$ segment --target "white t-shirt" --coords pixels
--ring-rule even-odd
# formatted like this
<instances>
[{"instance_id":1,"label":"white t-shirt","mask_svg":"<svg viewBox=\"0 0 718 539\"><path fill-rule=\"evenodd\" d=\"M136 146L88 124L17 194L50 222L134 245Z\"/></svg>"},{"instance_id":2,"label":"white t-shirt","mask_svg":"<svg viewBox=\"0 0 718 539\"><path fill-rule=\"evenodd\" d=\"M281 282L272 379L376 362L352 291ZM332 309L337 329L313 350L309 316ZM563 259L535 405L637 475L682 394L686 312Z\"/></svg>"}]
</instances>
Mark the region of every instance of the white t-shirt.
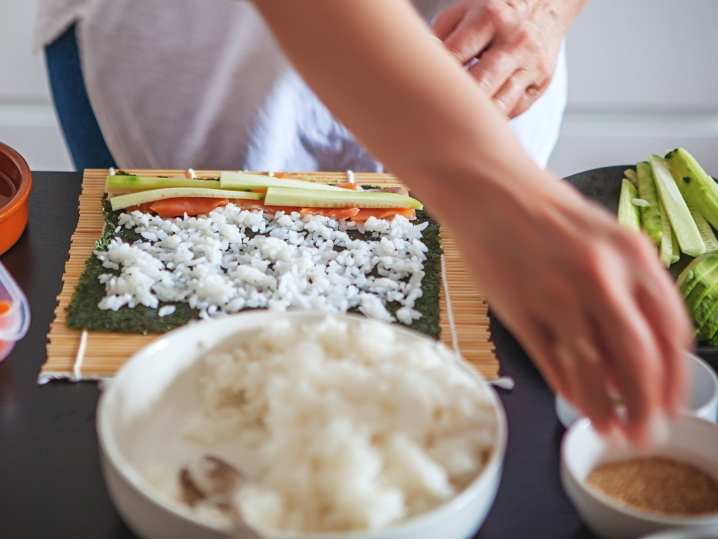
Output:
<instances>
[{"instance_id":1,"label":"white t-shirt","mask_svg":"<svg viewBox=\"0 0 718 539\"><path fill-rule=\"evenodd\" d=\"M36 49L50 43L74 22L78 22L77 36L87 92L105 140L120 168L170 168L328 171L333 170L382 171L382 165L374 160L313 94L287 60L259 13L250 2L223 0L40 0L35 40ZM566 100L566 74L564 49L550 87L531 109L510 123L536 162L545 166L556 142ZM415 5L429 21L453 0L415 0Z\"/></svg>"}]
</instances>

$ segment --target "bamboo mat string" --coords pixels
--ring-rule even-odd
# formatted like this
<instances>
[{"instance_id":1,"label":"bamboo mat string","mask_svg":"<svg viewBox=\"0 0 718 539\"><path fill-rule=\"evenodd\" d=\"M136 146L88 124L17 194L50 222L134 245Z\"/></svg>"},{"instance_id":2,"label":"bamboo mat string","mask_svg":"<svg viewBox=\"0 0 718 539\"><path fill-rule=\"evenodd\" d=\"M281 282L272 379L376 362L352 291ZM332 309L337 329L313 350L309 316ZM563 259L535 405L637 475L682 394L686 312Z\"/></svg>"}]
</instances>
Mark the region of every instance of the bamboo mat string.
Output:
<instances>
[{"instance_id":1,"label":"bamboo mat string","mask_svg":"<svg viewBox=\"0 0 718 539\"><path fill-rule=\"evenodd\" d=\"M452 341L452 346L456 355L462 355L459 346L459 342L453 315L453 311L450 296L447 277L445 258L443 254L441 256L441 273L448 321L451 333Z\"/></svg>"},{"instance_id":2,"label":"bamboo mat string","mask_svg":"<svg viewBox=\"0 0 718 539\"><path fill-rule=\"evenodd\" d=\"M88 331L83 329L75 362L73 366L73 375L76 380L80 380L82 377L81 370L87 344Z\"/></svg>"}]
</instances>

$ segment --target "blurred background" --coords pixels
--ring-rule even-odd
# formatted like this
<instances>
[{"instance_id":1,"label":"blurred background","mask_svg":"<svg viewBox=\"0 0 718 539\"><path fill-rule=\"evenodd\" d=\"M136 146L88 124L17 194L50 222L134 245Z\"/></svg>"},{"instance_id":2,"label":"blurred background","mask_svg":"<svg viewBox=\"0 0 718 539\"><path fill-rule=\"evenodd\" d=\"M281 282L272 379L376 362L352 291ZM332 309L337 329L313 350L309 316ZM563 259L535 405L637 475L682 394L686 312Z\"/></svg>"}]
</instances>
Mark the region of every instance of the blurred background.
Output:
<instances>
[{"instance_id":1,"label":"blurred background","mask_svg":"<svg viewBox=\"0 0 718 539\"><path fill-rule=\"evenodd\" d=\"M649 153L662 153L677 146L686 146L713 176L718 176L718 35L714 27L718 19L718 0L591 0L569 32L567 39L569 75L569 102L560 139L548 166L561 176L604 165L627 164L646 159ZM37 0L1 0L0 5L0 140L18 150L27 160L33 170L73 170L51 101L42 54L33 54L30 48Z\"/></svg>"}]
</instances>

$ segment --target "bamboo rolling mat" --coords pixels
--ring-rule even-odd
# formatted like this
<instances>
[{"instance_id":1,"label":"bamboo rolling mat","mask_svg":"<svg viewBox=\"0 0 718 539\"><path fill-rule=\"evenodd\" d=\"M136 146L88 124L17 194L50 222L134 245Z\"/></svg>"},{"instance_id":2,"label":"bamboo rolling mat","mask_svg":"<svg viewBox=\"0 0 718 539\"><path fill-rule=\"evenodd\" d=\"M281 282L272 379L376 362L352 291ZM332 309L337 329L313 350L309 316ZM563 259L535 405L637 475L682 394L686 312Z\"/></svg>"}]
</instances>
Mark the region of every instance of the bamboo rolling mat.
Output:
<instances>
[{"instance_id":1,"label":"bamboo rolling mat","mask_svg":"<svg viewBox=\"0 0 718 539\"><path fill-rule=\"evenodd\" d=\"M159 337L159 335L138 335L69 329L65 326L66 308L70 302L76 285L85 267L85 261L91 256L95 243L102 235L104 224L101 200L108 170L85 170L79 205L80 214L77 228L71 239L70 255L63 277L63 286L48 337L47 358L37 381L42 384L54 379L85 380L97 380L112 377L133 354ZM488 379L497 379L499 367L490 333L487 303L475 288L450 235L442 228L445 279L440 298L440 323L443 342L450 348L457 347L464 358ZM401 184L392 176L383 174L355 173L356 183L383 186L396 186ZM346 173L292 173L293 178L326 183L336 183L347 180ZM174 176L185 172L172 170L133 170L127 172L145 176ZM196 171L197 178L217 178L220 171Z\"/></svg>"}]
</instances>

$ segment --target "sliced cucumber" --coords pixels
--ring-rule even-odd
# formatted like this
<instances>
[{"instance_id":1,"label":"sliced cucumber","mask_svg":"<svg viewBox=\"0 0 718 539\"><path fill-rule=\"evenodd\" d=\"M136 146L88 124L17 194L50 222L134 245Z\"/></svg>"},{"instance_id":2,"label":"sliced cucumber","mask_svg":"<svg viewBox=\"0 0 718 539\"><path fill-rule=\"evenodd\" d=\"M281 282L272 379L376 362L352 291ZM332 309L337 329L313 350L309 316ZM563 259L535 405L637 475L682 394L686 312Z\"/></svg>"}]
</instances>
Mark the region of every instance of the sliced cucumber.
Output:
<instances>
[{"instance_id":1,"label":"sliced cucumber","mask_svg":"<svg viewBox=\"0 0 718 539\"><path fill-rule=\"evenodd\" d=\"M666 161L675 180L692 199L692 203L708 222L718 229L718 185L704 170L691 154L682 148L677 148L666 155Z\"/></svg>"},{"instance_id":2,"label":"sliced cucumber","mask_svg":"<svg viewBox=\"0 0 718 539\"><path fill-rule=\"evenodd\" d=\"M686 198L686 203L702 238L706 248L706 252L711 252L718 251L718 240L717 240L713 230L708 222L692 203L690 199Z\"/></svg>"},{"instance_id":3,"label":"sliced cucumber","mask_svg":"<svg viewBox=\"0 0 718 539\"><path fill-rule=\"evenodd\" d=\"M640 198L648 202L648 206L641 207L641 220L644 230L651 240L657 245L661 244L662 229L661 220L658 202L660 201L649 162L640 162L636 165L638 184L638 193Z\"/></svg>"},{"instance_id":4,"label":"sliced cucumber","mask_svg":"<svg viewBox=\"0 0 718 539\"><path fill-rule=\"evenodd\" d=\"M625 178L628 179L633 186L637 188L638 184L637 171L633 169L625 169L624 174Z\"/></svg>"},{"instance_id":5,"label":"sliced cucumber","mask_svg":"<svg viewBox=\"0 0 718 539\"><path fill-rule=\"evenodd\" d=\"M676 280L676 284L684 298L689 294L696 282L718 265L718 254L714 253L706 253L692 260L689 265L683 270Z\"/></svg>"},{"instance_id":6,"label":"sliced cucumber","mask_svg":"<svg viewBox=\"0 0 718 539\"><path fill-rule=\"evenodd\" d=\"M714 268L711 272L703 276L701 280L697 282L690 294L685 299L690 316L697 331L699 331L704 325L713 311L715 305L718 300L718 268Z\"/></svg>"},{"instance_id":7,"label":"sliced cucumber","mask_svg":"<svg viewBox=\"0 0 718 539\"><path fill-rule=\"evenodd\" d=\"M278 178L269 176L223 171L220 176L220 188L225 189L243 190L262 189L273 187L279 187L328 191L347 191L346 189L315 182L304 181L284 178Z\"/></svg>"},{"instance_id":8,"label":"sliced cucumber","mask_svg":"<svg viewBox=\"0 0 718 539\"><path fill-rule=\"evenodd\" d=\"M131 193L156 189L167 188L209 188L220 189L220 182L216 180L206 180L196 179L145 177L128 175L109 175L106 180L105 189L105 193Z\"/></svg>"},{"instance_id":9,"label":"sliced cucumber","mask_svg":"<svg viewBox=\"0 0 718 539\"><path fill-rule=\"evenodd\" d=\"M670 222L664 207L663 203L659 200L658 204L662 227L662 232L660 248L660 260L666 268L669 268L673 261L673 243L672 238L673 234Z\"/></svg>"},{"instance_id":10,"label":"sliced cucumber","mask_svg":"<svg viewBox=\"0 0 718 539\"><path fill-rule=\"evenodd\" d=\"M657 155L650 155L649 160L660 199L674 231L682 251L691 256L697 256L705 252L706 248L696 225L676 183L675 182L665 161Z\"/></svg>"},{"instance_id":11,"label":"sliced cucumber","mask_svg":"<svg viewBox=\"0 0 718 539\"><path fill-rule=\"evenodd\" d=\"M618 221L621 226L629 230L640 231L641 227L641 221L639 208L633 204L632 200L638 197L637 190L629 180L623 178L619 201L618 214Z\"/></svg>"},{"instance_id":12,"label":"sliced cucumber","mask_svg":"<svg viewBox=\"0 0 718 539\"><path fill-rule=\"evenodd\" d=\"M260 193L252 193L240 191L230 191L218 189L184 188L169 188L167 189L156 189L148 191L144 191L113 197L110 201L113 210L118 210L137 205L149 202L166 199L187 197L192 198L222 198L237 199L262 200L265 196Z\"/></svg>"},{"instance_id":13,"label":"sliced cucumber","mask_svg":"<svg viewBox=\"0 0 718 539\"><path fill-rule=\"evenodd\" d=\"M422 209L423 205L418 201L408 196L399 194L382 192L359 192L343 189L339 191L327 191L300 189L295 189L280 187L269 187L265 199L265 203L270 206L278 206L328 208L407 208Z\"/></svg>"}]
</instances>

